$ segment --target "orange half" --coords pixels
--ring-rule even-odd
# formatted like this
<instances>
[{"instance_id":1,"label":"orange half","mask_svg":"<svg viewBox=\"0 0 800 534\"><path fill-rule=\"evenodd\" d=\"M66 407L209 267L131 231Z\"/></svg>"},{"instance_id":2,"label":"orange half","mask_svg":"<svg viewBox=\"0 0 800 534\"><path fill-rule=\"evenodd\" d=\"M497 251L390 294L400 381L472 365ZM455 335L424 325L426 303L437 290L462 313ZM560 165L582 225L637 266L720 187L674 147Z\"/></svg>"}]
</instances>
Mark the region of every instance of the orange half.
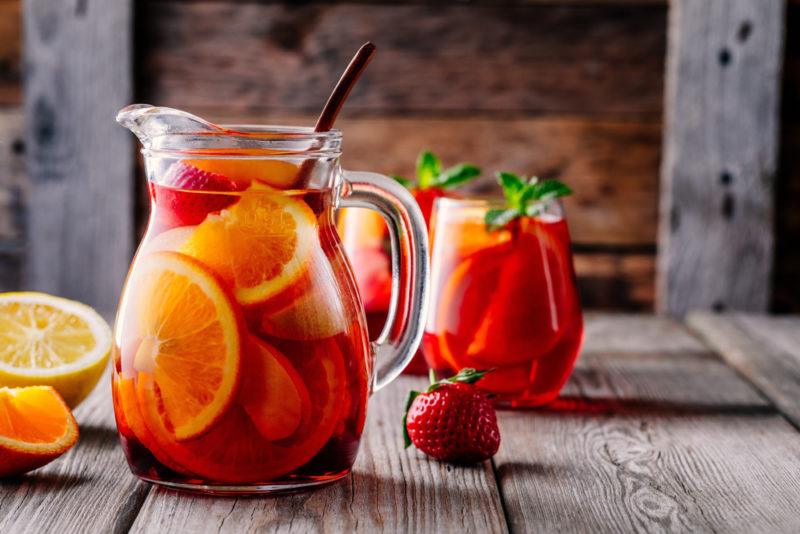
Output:
<instances>
[{"instance_id":1,"label":"orange half","mask_svg":"<svg viewBox=\"0 0 800 534\"><path fill-rule=\"evenodd\" d=\"M0 477L21 474L43 466L66 452L76 443L79 433L77 424L67 405L55 389L49 386L33 386L20 388L0 388Z\"/></svg>"},{"instance_id":2,"label":"orange half","mask_svg":"<svg viewBox=\"0 0 800 534\"><path fill-rule=\"evenodd\" d=\"M174 434L179 441L200 436L215 424L232 402L238 382L241 363L241 321L228 294L208 270L190 257L175 252L156 252L145 256L136 268L130 296L139 327L135 337L141 339L132 364L150 393L157 396Z\"/></svg>"}]
</instances>

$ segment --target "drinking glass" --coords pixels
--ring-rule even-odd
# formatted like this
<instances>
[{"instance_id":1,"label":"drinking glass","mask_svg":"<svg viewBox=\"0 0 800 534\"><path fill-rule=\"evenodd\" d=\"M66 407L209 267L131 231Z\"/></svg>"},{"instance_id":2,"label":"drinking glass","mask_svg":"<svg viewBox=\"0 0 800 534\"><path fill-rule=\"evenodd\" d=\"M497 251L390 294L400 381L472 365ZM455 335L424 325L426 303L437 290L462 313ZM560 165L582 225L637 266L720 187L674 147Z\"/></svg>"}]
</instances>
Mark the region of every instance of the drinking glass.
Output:
<instances>
[{"instance_id":1,"label":"drinking glass","mask_svg":"<svg viewBox=\"0 0 800 534\"><path fill-rule=\"evenodd\" d=\"M339 165L341 134L337 131L318 133L299 127L243 126L218 127L182 111L134 105L122 111L117 119L142 140L151 204L148 226L130 270L119 307L114 336L113 394L116 419L122 444L133 474L145 480L177 488L214 493L260 493L291 490L327 483L345 476L353 465L364 426L368 396L394 379L415 353L422 334L421 310L426 306L428 278L426 225L410 193L392 180L376 174L342 171ZM370 208L384 216L389 228L393 281L386 329L373 344L367 340L364 312L352 273L335 228L334 210L341 206Z\"/></svg>"},{"instance_id":2,"label":"drinking glass","mask_svg":"<svg viewBox=\"0 0 800 534\"><path fill-rule=\"evenodd\" d=\"M492 393L499 404L514 406L532 406L544 404L555 399L574 367L583 339L582 314L576 290L568 229L561 205L553 201L541 215L516 218L504 228L492 232L483 221L488 210L506 208L499 200L441 198L436 201L431 224L432 258L432 293L423 342L425 356L431 368L452 373L466 367L495 370L476 384Z\"/></svg>"}]
</instances>

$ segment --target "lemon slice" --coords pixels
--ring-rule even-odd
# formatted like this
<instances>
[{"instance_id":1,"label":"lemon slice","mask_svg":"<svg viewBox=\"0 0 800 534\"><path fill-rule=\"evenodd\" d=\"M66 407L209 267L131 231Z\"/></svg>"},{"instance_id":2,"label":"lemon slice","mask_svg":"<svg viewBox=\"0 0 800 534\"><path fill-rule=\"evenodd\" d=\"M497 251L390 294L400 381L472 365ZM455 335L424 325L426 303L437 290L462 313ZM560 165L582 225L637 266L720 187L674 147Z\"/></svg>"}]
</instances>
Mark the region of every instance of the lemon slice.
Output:
<instances>
[{"instance_id":1,"label":"lemon slice","mask_svg":"<svg viewBox=\"0 0 800 534\"><path fill-rule=\"evenodd\" d=\"M58 391L70 407L74 407L90 393L105 370L111 348L111 332L107 323L90 307L77 302L37 292L0 293L0 386L19 387L37 385L50 385Z\"/></svg>"}]
</instances>

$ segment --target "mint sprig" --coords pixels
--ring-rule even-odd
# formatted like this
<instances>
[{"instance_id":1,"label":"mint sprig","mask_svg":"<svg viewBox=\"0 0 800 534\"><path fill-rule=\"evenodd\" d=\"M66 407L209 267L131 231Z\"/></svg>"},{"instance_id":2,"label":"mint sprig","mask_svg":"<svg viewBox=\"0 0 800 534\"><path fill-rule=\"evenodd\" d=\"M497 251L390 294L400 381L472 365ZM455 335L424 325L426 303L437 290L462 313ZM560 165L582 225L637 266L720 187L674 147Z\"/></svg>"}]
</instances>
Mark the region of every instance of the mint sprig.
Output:
<instances>
[{"instance_id":1,"label":"mint sprig","mask_svg":"<svg viewBox=\"0 0 800 534\"><path fill-rule=\"evenodd\" d=\"M462 163L443 169L441 160L431 152L426 150L419 154L416 164L416 187L421 190L432 188L451 189L459 186L475 178L481 174L481 170L477 166L467 163ZM392 177L407 189L415 186L414 181L400 176Z\"/></svg>"},{"instance_id":2,"label":"mint sprig","mask_svg":"<svg viewBox=\"0 0 800 534\"><path fill-rule=\"evenodd\" d=\"M512 221L520 217L529 216L535 216L543 213L554 199L571 194L572 190L562 182L554 179L540 181L537 177L526 178L507 172L497 172L497 179L502 188L507 206L501 209L493 209L486 212L485 219L485 224L490 231L495 231L505 227Z\"/></svg>"},{"instance_id":3,"label":"mint sprig","mask_svg":"<svg viewBox=\"0 0 800 534\"><path fill-rule=\"evenodd\" d=\"M455 375L451 377L440 380L437 379L434 369L429 370L430 385L424 393L429 393L447 384L462 383L474 383L482 379L488 373L494 371L494 369L483 370L479 370L472 368L464 368ZM406 404L403 417L403 431L405 448L408 448L412 443L408 433L406 424L408 411L409 411L413 402L422 392L412 390L409 393Z\"/></svg>"}]
</instances>

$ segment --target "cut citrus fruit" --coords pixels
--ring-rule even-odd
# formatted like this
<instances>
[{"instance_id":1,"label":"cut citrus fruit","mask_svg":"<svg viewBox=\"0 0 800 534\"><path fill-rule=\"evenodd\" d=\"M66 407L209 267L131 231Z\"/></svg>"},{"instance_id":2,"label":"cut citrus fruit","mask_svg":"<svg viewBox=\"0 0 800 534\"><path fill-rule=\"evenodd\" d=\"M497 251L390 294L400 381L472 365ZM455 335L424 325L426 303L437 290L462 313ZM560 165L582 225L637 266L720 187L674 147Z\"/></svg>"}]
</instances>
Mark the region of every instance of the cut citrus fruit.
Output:
<instances>
[{"instance_id":1,"label":"cut citrus fruit","mask_svg":"<svg viewBox=\"0 0 800 534\"><path fill-rule=\"evenodd\" d=\"M146 236L141 249L141 254L160 251L172 251L176 252L180 251L181 246L189 240L197 228L197 226L180 226L159 233L153 237Z\"/></svg>"},{"instance_id":2,"label":"cut citrus fruit","mask_svg":"<svg viewBox=\"0 0 800 534\"><path fill-rule=\"evenodd\" d=\"M298 167L290 162L272 159L261 159L254 157L249 159L241 158L192 159L184 162L204 171L222 175L239 184L249 185L252 181L258 180L278 189L288 189L294 186L298 176ZM257 156L270 157L263 150L231 149L231 155L246 156Z\"/></svg>"},{"instance_id":3,"label":"cut citrus fruit","mask_svg":"<svg viewBox=\"0 0 800 534\"><path fill-rule=\"evenodd\" d=\"M127 332L129 336L141 339L132 366L149 385L150 391L159 391L159 399L172 424L176 439L190 439L207 431L222 415L233 400L239 377L241 354L241 321L230 298L214 276L202 265L188 256L172 252L156 252L147 255L135 266L132 287L136 288L124 298L132 308L122 314L136 319L136 330Z\"/></svg>"},{"instance_id":4,"label":"cut citrus fruit","mask_svg":"<svg viewBox=\"0 0 800 534\"><path fill-rule=\"evenodd\" d=\"M304 382L287 358L275 348L256 338L252 338L245 359L246 373L243 377L239 392L239 401L262 436L271 441L281 440L291 436L299 427L304 413L310 411L310 397Z\"/></svg>"},{"instance_id":5,"label":"cut citrus fruit","mask_svg":"<svg viewBox=\"0 0 800 534\"><path fill-rule=\"evenodd\" d=\"M186 441L178 441L172 429L173 425L161 402L157 386L138 375L137 396L145 423L158 446L195 476L218 482L239 483L267 482L292 471L310 461L330 439L339 421L346 384L344 360L335 343L325 343L313 349L301 361L293 361L297 374L303 378L310 400L310 409L303 411L300 425L288 438L273 442L264 437L244 407L238 402L233 404L211 430L198 438Z\"/></svg>"},{"instance_id":6,"label":"cut citrus fruit","mask_svg":"<svg viewBox=\"0 0 800 534\"><path fill-rule=\"evenodd\" d=\"M234 276L227 248L223 246L217 247L209 246L209 244L222 239L226 232L224 220L218 215L214 214L208 216L202 225L176 227L162 232L151 239L146 239L141 253L164 251L180 252L200 261L228 285L232 285L234 281Z\"/></svg>"},{"instance_id":7,"label":"cut citrus fruit","mask_svg":"<svg viewBox=\"0 0 800 534\"><path fill-rule=\"evenodd\" d=\"M0 477L21 474L43 466L66 452L76 443L79 433L77 423L65 402L55 389L49 386L32 386L20 388L0 387Z\"/></svg>"},{"instance_id":8,"label":"cut citrus fruit","mask_svg":"<svg viewBox=\"0 0 800 534\"><path fill-rule=\"evenodd\" d=\"M187 471L162 448L158 446L157 441L152 437L145 424L136 395L135 378L115 378L112 388L115 416L120 433L127 439L134 438L152 454L156 459L169 468L182 473Z\"/></svg>"},{"instance_id":9,"label":"cut citrus fruit","mask_svg":"<svg viewBox=\"0 0 800 534\"><path fill-rule=\"evenodd\" d=\"M243 304L263 303L279 294L301 278L304 274L318 241L316 216L305 203L266 186L254 186L244 193L235 205L216 216L209 216L181 248L183 252L197 258L224 279L233 280L236 299Z\"/></svg>"},{"instance_id":10,"label":"cut citrus fruit","mask_svg":"<svg viewBox=\"0 0 800 534\"><path fill-rule=\"evenodd\" d=\"M476 252L469 256L458 264L447 278L441 282L441 295L432 313L435 320L436 335L440 338L441 357L454 369L471 366L463 360L463 356L482 318L486 304L498 282L498 276L504 260L509 255L509 246L502 244ZM454 314L453 310L461 310Z\"/></svg>"},{"instance_id":11,"label":"cut citrus fruit","mask_svg":"<svg viewBox=\"0 0 800 534\"><path fill-rule=\"evenodd\" d=\"M363 208L342 208L339 213L337 228L346 252L350 256L362 249L382 249L385 241L388 237L388 227L382 216L374 210Z\"/></svg>"},{"instance_id":12,"label":"cut citrus fruit","mask_svg":"<svg viewBox=\"0 0 800 534\"><path fill-rule=\"evenodd\" d=\"M0 294L0 385L15 387L37 385L52 385L72 408L90 393L105 370L111 348L111 331L106 322L90 307L77 302L41 293L29 292Z\"/></svg>"}]
</instances>

